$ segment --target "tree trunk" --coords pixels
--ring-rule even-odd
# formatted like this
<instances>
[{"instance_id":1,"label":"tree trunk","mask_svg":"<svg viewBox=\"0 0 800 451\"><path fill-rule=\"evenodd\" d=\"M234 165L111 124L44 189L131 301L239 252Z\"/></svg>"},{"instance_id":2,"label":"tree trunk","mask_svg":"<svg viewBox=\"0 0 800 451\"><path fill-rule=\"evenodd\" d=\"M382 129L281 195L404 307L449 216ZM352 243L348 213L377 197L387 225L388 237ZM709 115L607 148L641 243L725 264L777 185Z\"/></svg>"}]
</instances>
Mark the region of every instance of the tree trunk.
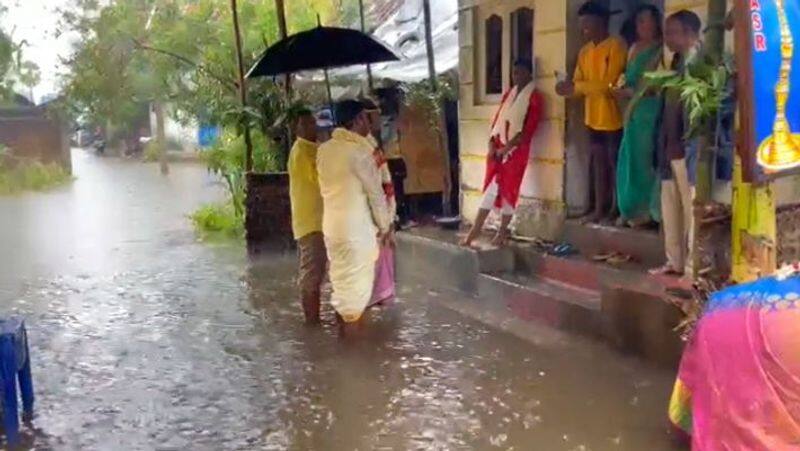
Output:
<instances>
[{"instance_id":1,"label":"tree trunk","mask_svg":"<svg viewBox=\"0 0 800 451\"><path fill-rule=\"evenodd\" d=\"M164 108L162 102L156 101L153 106L156 122L156 134L155 143L158 154L158 159L161 173L165 175L169 174L169 168L166 156L166 140L165 121Z\"/></svg>"},{"instance_id":2,"label":"tree trunk","mask_svg":"<svg viewBox=\"0 0 800 451\"><path fill-rule=\"evenodd\" d=\"M243 108L247 107L247 92L244 67L243 62L241 37L239 28L237 4L236 0L231 0L231 5L235 42L235 46L238 70L238 80L240 100ZM253 148L251 140L249 124L245 117L243 111L242 116L241 125L243 128L245 144L245 173L252 171L253 159ZM282 0L278 1L282 6Z\"/></svg>"}]
</instances>

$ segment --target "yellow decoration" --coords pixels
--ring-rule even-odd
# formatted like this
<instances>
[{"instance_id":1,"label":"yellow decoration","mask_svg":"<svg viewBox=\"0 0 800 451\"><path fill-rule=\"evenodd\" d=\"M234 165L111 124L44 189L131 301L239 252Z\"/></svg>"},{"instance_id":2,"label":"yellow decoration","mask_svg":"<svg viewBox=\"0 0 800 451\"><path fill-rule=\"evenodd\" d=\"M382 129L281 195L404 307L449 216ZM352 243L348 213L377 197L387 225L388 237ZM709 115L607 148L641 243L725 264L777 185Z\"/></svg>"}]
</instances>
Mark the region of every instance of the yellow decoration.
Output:
<instances>
[{"instance_id":1,"label":"yellow decoration","mask_svg":"<svg viewBox=\"0 0 800 451\"><path fill-rule=\"evenodd\" d=\"M786 108L790 95L790 80L794 50L793 37L786 14L784 0L776 0L780 27L781 47L781 55L782 59L777 83L775 88L776 100L776 113L772 135L761 143L757 152L757 159L759 164L769 171L779 171L800 166L800 135L792 133L786 114Z\"/></svg>"},{"instance_id":2,"label":"yellow decoration","mask_svg":"<svg viewBox=\"0 0 800 451\"><path fill-rule=\"evenodd\" d=\"M733 180L732 255L732 280L736 283L745 283L774 272L776 266L775 247L777 232L775 203L774 194L770 184L758 186L743 182L741 160L737 155L735 163Z\"/></svg>"}]
</instances>

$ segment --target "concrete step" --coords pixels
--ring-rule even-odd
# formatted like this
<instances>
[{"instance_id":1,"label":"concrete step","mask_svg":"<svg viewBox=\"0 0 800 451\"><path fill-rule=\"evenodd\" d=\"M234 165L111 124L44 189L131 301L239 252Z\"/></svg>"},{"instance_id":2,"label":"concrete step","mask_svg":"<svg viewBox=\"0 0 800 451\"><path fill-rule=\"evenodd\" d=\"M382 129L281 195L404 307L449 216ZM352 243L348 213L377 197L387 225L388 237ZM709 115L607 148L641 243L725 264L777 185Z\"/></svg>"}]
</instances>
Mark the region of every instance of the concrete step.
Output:
<instances>
[{"instance_id":1,"label":"concrete step","mask_svg":"<svg viewBox=\"0 0 800 451\"><path fill-rule=\"evenodd\" d=\"M649 275L645 266L632 262L614 266L604 262L597 262L580 255L568 256L564 257L549 255L531 247L522 247L515 250L515 264L516 272L529 275L553 280L562 283L589 290L599 291L608 287L624 286L634 291L659 295L663 292L663 284L657 278Z\"/></svg>"},{"instance_id":2,"label":"concrete step","mask_svg":"<svg viewBox=\"0 0 800 451\"><path fill-rule=\"evenodd\" d=\"M416 229L413 233L403 232L397 234L398 245L397 250L397 270L400 277L412 277L416 280L426 281L436 287L448 287L470 295L477 294L477 278L480 273L488 273L510 271L514 266L514 253L509 248L477 250L465 248L458 245L456 233L447 233L434 229Z\"/></svg>"},{"instance_id":3,"label":"concrete step","mask_svg":"<svg viewBox=\"0 0 800 451\"><path fill-rule=\"evenodd\" d=\"M518 318L528 321L534 321L559 329L597 337L603 334L600 292L566 284L540 277L532 277L517 273L501 273L497 274L481 274L478 278L478 297L488 302L496 302L502 304Z\"/></svg>"},{"instance_id":4,"label":"concrete step","mask_svg":"<svg viewBox=\"0 0 800 451\"><path fill-rule=\"evenodd\" d=\"M663 240L660 234L653 230L639 230L592 224L583 224L575 220L568 220L565 224L563 240L575 246L583 256L590 258L599 253L614 251L624 253L632 256L635 262L645 267L656 267L662 265L665 259Z\"/></svg>"},{"instance_id":5,"label":"concrete step","mask_svg":"<svg viewBox=\"0 0 800 451\"><path fill-rule=\"evenodd\" d=\"M599 291L601 287L600 269L597 264L588 260L582 256L556 257L533 249L521 248L515 254L515 263L517 272L535 277L545 278L589 290Z\"/></svg>"}]
</instances>

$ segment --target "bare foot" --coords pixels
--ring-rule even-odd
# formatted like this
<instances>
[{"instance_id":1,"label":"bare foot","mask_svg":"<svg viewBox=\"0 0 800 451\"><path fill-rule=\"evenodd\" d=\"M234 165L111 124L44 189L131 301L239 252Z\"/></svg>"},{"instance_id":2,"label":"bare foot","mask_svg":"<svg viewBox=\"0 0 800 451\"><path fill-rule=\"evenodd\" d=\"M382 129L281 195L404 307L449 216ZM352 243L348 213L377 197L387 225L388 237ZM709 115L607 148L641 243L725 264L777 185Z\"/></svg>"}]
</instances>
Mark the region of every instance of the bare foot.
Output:
<instances>
[{"instance_id":1,"label":"bare foot","mask_svg":"<svg viewBox=\"0 0 800 451\"><path fill-rule=\"evenodd\" d=\"M651 275L666 275L679 276L683 275L683 272L677 270L667 264L667 265L652 269L647 272Z\"/></svg>"},{"instance_id":2,"label":"bare foot","mask_svg":"<svg viewBox=\"0 0 800 451\"><path fill-rule=\"evenodd\" d=\"M629 221L628 222L628 226L632 228L637 229L643 228L648 225L652 222L652 219L648 217L644 217Z\"/></svg>"},{"instance_id":3,"label":"bare foot","mask_svg":"<svg viewBox=\"0 0 800 451\"><path fill-rule=\"evenodd\" d=\"M500 232L498 231L492 241L492 245L499 247L502 247L506 245L508 241L509 237L509 233L507 232Z\"/></svg>"},{"instance_id":4,"label":"bare foot","mask_svg":"<svg viewBox=\"0 0 800 451\"><path fill-rule=\"evenodd\" d=\"M468 236L460 240L459 245L462 247L473 248L474 246L474 240L472 237Z\"/></svg>"},{"instance_id":5,"label":"bare foot","mask_svg":"<svg viewBox=\"0 0 800 451\"><path fill-rule=\"evenodd\" d=\"M595 212L581 219L581 224L596 224L600 222L603 217L603 214L599 212Z\"/></svg>"},{"instance_id":6,"label":"bare foot","mask_svg":"<svg viewBox=\"0 0 800 451\"><path fill-rule=\"evenodd\" d=\"M356 338L363 335L365 330L365 323L363 315L359 320L352 322L348 322L344 321L342 317L337 313L337 321L339 329L339 334L340 338Z\"/></svg>"}]
</instances>

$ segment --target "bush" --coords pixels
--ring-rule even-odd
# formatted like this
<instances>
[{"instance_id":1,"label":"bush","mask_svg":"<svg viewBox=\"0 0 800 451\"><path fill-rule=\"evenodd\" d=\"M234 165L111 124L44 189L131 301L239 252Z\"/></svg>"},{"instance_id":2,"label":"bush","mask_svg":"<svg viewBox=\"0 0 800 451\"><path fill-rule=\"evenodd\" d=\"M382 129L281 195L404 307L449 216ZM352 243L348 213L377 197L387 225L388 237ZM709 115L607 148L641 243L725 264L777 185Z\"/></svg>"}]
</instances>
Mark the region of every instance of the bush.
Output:
<instances>
[{"instance_id":1,"label":"bush","mask_svg":"<svg viewBox=\"0 0 800 451\"><path fill-rule=\"evenodd\" d=\"M216 204L206 204L189 216L196 230L201 237L205 239L221 238L230 239L244 239L244 226L242 218L236 214L235 210L231 203L220 203Z\"/></svg>"},{"instance_id":2,"label":"bush","mask_svg":"<svg viewBox=\"0 0 800 451\"><path fill-rule=\"evenodd\" d=\"M244 206L246 181L244 168L245 156L245 146L243 136L237 136L232 130L226 130L213 146L201 154L209 170L221 177L229 194L226 203L204 205L190 216L196 230L204 239L216 237L242 239L244 235ZM274 150L275 143L258 130L251 130L253 147L254 172L267 172L276 171L280 164L278 154Z\"/></svg>"},{"instance_id":3,"label":"bush","mask_svg":"<svg viewBox=\"0 0 800 451\"><path fill-rule=\"evenodd\" d=\"M44 164L39 162L26 162L19 164L12 169L6 166L0 165L0 195L6 195L13 194L24 191L44 191L67 183L74 178L62 167L55 163Z\"/></svg>"},{"instance_id":4,"label":"bush","mask_svg":"<svg viewBox=\"0 0 800 451\"><path fill-rule=\"evenodd\" d=\"M202 153L202 157L209 170L222 177L229 195L229 200L232 205L237 216L243 218L244 212L245 182L245 150L244 137L236 135L233 131L227 129L212 147ZM280 165L278 154L274 149L275 143L258 130L251 130L251 137L253 148L253 172L272 172L277 170Z\"/></svg>"},{"instance_id":5,"label":"bush","mask_svg":"<svg viewBox=\"0 0 800 451\"><path fill-rule=\"evenodd\" d=\"M150 140L145 146L143 153L143 161L148 162L158 162L162 151L162 146L155 140Z\"/></svg>"}]
</instances>

